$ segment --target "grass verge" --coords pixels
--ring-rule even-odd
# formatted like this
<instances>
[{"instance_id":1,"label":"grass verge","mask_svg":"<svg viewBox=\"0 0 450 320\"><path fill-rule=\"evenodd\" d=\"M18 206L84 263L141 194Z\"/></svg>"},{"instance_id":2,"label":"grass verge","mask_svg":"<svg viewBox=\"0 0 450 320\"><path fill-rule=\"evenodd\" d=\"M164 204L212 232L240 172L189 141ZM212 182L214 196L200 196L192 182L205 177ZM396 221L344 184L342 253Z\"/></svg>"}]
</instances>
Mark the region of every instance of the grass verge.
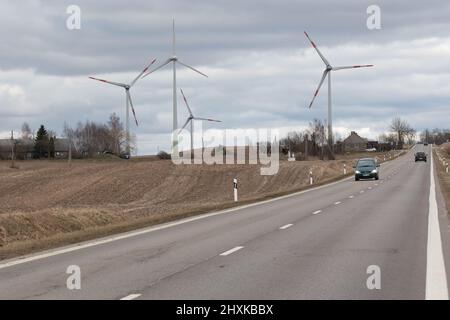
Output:
<instances>
[{"instance_id":1,"label":"grass verge","mask_svg":"<svg viewBox=\"0 0 450 320\"><path fill-rule=\"evenodd\" d=\"M450 171L448 174L446 171L446 167L441 159L446 159L446 162L450 162L449 158L442 149L437 149L439 150L434 149L434 162L438 177L440 186L441 187L441 191L445 199L447 211L448 214L450 211Z\"/></svg>"}]
</instances>

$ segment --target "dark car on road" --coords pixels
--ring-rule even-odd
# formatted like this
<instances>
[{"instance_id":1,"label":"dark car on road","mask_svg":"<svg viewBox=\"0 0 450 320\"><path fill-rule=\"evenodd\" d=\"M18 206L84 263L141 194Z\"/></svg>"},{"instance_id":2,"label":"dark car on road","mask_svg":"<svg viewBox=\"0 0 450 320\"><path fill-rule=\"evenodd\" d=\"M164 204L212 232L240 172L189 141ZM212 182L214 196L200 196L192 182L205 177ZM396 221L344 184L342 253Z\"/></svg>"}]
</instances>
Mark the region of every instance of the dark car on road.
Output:
<instances>
[{"instance_id":1,"label":"dark car on road","mask_svg":"<svg viewBox=\"0 0 450 320\"><path fill-rule=\"evenodd\" d=\"M415 162L419 161L423 161L426 162L427 160L427 156L425 152L418 152L416 153L415 154Z\"/></svg>"},{"instance_id":2,"label":"dark car on road","mask_svg":"<svg viewBox=\"0 0 450 320\"><path fill-rule=\"evenodd\" d=\"M380 166L375 158L363 158L359 159L355 167L355 181L359 181L361 179L372 179L379 180L379 168Z\"/></svg>"}]
</instances>

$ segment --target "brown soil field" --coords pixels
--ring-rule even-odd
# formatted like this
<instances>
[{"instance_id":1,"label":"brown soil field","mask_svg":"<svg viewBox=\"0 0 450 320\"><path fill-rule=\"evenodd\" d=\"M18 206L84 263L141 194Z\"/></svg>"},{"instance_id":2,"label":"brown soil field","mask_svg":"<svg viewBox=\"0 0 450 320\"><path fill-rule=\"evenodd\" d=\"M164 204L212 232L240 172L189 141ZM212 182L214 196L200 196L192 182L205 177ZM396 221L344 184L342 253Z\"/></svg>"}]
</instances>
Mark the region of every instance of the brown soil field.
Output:
<instances>
[{"instance_id":1,"label":"brown soil field","mask_svg":"<svg viewBox=\"0 0 450 320\"><path fill-rule=\"evenodd\" d=\"M175 165L169 160L148 160L144 159L130 160L74 160L70 166L64 161L52 161L40 160L15 162L19 169L11 169L7 161L0 162L0 259L67 244L182 218L192 215L255 201L301 190L309 187L309 169L313 171L315 185L338 179L343 177L343 166L345 162L350 175L355 157L347 156L342 159L333 161L281 161L278 174L271 176L260 176L260 165ZM239 203L233 203L232 180L236 177L239 181Z\"/></svg>"}]
</instances>

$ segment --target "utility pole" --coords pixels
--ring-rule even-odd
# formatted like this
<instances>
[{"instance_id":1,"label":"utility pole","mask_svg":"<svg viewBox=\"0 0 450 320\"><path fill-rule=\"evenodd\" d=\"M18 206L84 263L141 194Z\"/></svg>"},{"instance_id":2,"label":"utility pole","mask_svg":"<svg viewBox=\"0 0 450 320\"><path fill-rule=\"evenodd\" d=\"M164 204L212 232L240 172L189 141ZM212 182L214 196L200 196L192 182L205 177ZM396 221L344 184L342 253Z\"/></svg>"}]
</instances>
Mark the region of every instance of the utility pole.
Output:
<instances>
[{"instance_id":1,"label":"utility pole","mask_svg":"<svg viewBox=\"0 0 450 320\"><path fill-rule=\"evenodd\" d=\"M305 160L308 160L308 134L305 134L305 153L304 151L305 155Z\"/></svg>"},{"instance_id":2,"label":"utility pole","mask_svg":"<svg viewBox=\"0 0 450 320\"><path fill-rule=\"evenodd\" d=\"M11 168L15 168L14 157L14 145L15 147L14 138L14 133L12 129L11 134Z\"/></svg>"},{"instance_id":3,"label":"utility pole","mask_svg":"<svg viewBox=\"0 0 450 320\"><path fill-rule=\"evenodd\" d=\"M68 160L69 166L71 166L72 158L72 143L70 137L69 139L69 151Z\"/></svg>"}]
</instances>

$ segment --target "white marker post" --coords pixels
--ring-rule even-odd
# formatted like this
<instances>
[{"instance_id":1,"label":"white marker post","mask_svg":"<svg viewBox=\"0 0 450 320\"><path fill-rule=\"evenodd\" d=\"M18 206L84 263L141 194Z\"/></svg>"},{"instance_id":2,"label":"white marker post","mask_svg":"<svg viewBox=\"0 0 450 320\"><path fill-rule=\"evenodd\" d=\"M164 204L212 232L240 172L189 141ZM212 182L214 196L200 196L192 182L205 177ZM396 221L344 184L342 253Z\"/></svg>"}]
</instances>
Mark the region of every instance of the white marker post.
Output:
<instances>
[{"instance_id":1,"label":"white marker post","mask_svg":"<svg viewBox=\"0 0 450 320\"><path fill-rule=\"evenodd\" d=\"M238 200L238 182L236 177L233 181L234 195L234 201L237 202Z\"/></svg>"},{"instance_id":2,"label":"white marker post","mask_svg":"<svg viewBox=\"0 0 450 320\"><path fill-rule=\"evenodd\" d=\"M344 169L343 170L345 176L347 173L346 165L344 162Z\"/></svg>"},{"instance_id":3,"label":"white marker post","mask_svg":"<svg viewBox=\"0 0 450 320\"><path fill-rule=\"evenodd\" d=\"M310 185L314 184L313 183L312 169L311 171L310 169L309 175Z\"/></svg>"},{"instance_id":4,"label":"white marker post","mask_svg":"<svg viewBox=\"0 0 450 320\"><path fill-rule=\"evenodd\" d=\"M446 163L446 172L448 175L449 172L448 163Z\"/></svg>"}]
</instances>

